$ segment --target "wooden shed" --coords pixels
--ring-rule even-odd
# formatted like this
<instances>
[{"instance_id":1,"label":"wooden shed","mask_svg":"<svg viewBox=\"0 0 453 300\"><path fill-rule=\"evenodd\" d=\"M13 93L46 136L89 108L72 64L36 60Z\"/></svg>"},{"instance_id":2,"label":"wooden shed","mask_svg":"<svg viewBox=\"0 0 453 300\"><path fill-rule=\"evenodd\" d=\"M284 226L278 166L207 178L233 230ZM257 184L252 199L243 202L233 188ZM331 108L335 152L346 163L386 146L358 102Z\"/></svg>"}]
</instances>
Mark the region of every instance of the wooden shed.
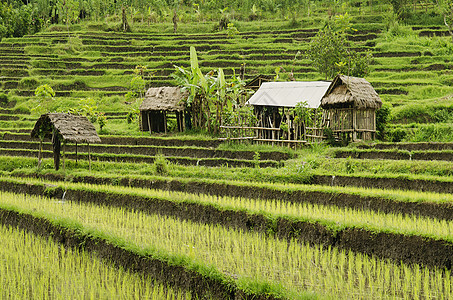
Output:
<instances>
[{"instance_id":1,"label":"wooden shed","mask_svg":"<svg viewBox=\"0 0 453 300\"><path fill-rule=\"evenodd\" d=\"M282 138L295 141L304 139L305 142L308 137L316 139L322 137L322 131L317 128L311 128L307 131L308 127L297 125L294 121L294 117L290 112L300 102L305 102L316 116L316 109L320 106L321 100L330 86L331 81L292 81L290 82L262 82L259 88L256 92L247 102L247 104L254 106L254 111L258 122L257 126L262 129L258 134L258 139L263 140L281 140ZM286 124L287 130L280 130L282 123Z\"/></svg>"},{"instance_id":2,"label":"wooden shed","mask_svg":"<svg viewBox=\"0 0 453 300\"><path fill-rule=\"evenodd\" d=\"M151 88L147 91L144 99L140 107L140 128L142 131L157 132L162 132L167 133L168 129L167 124L168 119L176 119L176 129L181 132L185 130L185 118L184 114L185 110L184 99L186 99L188 95L187 93L181 91L180 87L158 87L156 88Z\"/></svg>"},{"instance_id":3,"label":"wooden shed","mask_svg":"<svg viewBox=\"0 0 453 300\"><path fill-rule=\"evenodd\" d=\"M340 138L353 141L362 140L371 140L375 138L376 132L376 110L381 108L382 102L379 96L369 82L362 78L342 75L337 75L333 81L321 101L321 106L325 111L325 118L327 121L327 127L331 129L334 134Z\"/></svg>"},{"instance_id":4,"label":"wooden shed","mask_svg":"<svg viewBox=\"0 0 453 300\"><path fill-rule=\"evenodd\" d=\"M63 143L63 152L66 143L76 143L76 155L77 153L77 144L82 143L87 143L90 150L89 145L95 143L100 143L101 141L93 124L84 116L75 115L64 113L50 113L46 114L43 114L37 121L31 133L31 137L40 139L40 144L38 158L38 167L41 163L42 157L42 143L45 138L51 139L53 148L55 170L59 170L60 158L61 143ZM89 150L89 164L91 170L91 156Z\"/></svg>"}]
</instances>

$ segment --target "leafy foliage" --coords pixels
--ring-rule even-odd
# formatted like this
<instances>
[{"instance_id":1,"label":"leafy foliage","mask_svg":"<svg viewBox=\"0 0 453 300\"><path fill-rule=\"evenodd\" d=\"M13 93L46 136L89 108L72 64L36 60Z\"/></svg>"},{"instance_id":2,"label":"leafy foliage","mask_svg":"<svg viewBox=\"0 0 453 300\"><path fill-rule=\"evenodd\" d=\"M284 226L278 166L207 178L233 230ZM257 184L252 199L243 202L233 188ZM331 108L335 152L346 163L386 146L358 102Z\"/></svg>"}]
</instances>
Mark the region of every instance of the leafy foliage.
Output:
<instances>
[{"instance_id":1,"label":"leafy foliage","mask_svg":"<svg viewBox=\"0 0 453 300\"><path fill-rule=\"evenodd\" d=\"M37 102L36 106L32 108L32 111L36 112L39 114L41 114L49 112L49 107L50 103L53 99L55 97L55 93L53 89L50 85L46 84L37 87L34 92Z\"/></svg>"},{"instance_id":2,"label":"leafy foliage","mask_svg":"<svg viewBox=\"0 0 453 300\"><path fill-rule=\"evenodd\" d=\"M444 23L446 26L453 41L453 1L451 0L436 0L437 6L437 8L440 14L443 15L444 19Z\"/></svg>"},{"instance_id":3,"label":"leafy foliage","mask_svg":"<svg viewBox=\"0 0 453 300\"><path fill-rule=\"evenodd\" d=\"M15 1L0 1L0 40L4 37L19 37L28 34L36 32L40 30L42 26L43 21L36 16L36 10L34 10L32 6L28 5L16 5L14 6L10 3Z\"/></svg>"},{"instance_id":4,"label":"leafy foliage","mask_svg":"<svg viewBox=\"0 0 453 300\"><path fill-rule=\"evenodd\" d=\"M36 88L34 93L36 97L46 98L50 98L55 97L55 93L52 87L47 84L45 84Z\"/></svg>"},{"instance_id":5,"label":"leafy foliage","mask_svg":"<svg viewBox=\"0 0 453 300\"><path fill-rule=\"evenodd\" d=\"M363 55L356 52L350 48L350 44L346 36L346 31L351 30L351 26L347 17L336 17L334 24L328 24L321 30L317 34L312 40L306 53L307 58L311 60L314 66L320 73L324 75L326 80L334 77L338 74L347 74L352 76L363 77L369 72L369 65L372 59L372 52L367 52Z\"/></svg>"},{"instance_id":6,"label":"leafy foliage","mask_svg":"<svg viewBox=\"0 0 453 300\"><path fill-rule=\"evenodd\" d=\"M385 140L386 136L386 132L387 124L390 120L391 116L391 106L386 104L384 104L380 109L376 111L376 125L377 135L378 139L383 140Z\"/></svg>"},{"instance_id":7,"label":"leafy foliage","mask_svg":"<svg viewBox=\"0 0 453 300\"><path fill-rule=\"evenodd\" d=\"M231 79L227 81L224 74L223 69L219 68L217 71L212 70L205 74L203 74L199 66L197 54L193 45L190 49L190 59L191 66L190 71L182 67L175 66L176 71L172 75L178 85L189 91L189 96L185 101L186 107L190 109L191 119L191 123L194 128L208 130L208 132L216 134L222 122L222 114L231 121L233 111L239 109L240 101L241 97L246 93L244 81L233 73Z\"/></svg>"}]
</instances>

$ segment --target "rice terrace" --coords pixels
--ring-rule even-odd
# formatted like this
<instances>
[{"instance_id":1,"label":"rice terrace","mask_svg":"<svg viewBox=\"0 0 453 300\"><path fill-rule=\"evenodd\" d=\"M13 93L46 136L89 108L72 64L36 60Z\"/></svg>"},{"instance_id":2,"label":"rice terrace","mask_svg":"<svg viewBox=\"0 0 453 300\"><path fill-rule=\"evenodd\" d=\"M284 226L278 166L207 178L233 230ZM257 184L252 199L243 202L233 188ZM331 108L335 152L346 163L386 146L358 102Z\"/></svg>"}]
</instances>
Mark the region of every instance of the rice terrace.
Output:
<instances>
[{"instance_id":1,"label":"rice terrace","mask_svg":"<svg viewBox=\"0 0 453 300\"><path fill-rule=\"evenodd\" d=\"M0 299L453 299L453 0L224 0L4 0L0 2Z\"/></svg>"}]
</instances>

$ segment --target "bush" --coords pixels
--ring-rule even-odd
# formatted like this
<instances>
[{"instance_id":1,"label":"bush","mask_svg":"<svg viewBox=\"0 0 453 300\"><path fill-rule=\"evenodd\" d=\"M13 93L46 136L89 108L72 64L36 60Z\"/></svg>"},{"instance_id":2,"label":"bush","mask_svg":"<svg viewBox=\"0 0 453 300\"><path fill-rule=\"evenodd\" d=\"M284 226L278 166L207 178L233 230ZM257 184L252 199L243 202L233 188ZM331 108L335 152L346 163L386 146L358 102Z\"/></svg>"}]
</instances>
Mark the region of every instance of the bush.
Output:
<instances>
[{"instance_id":1,"label":"bush","mask_svg":"<svg viewBox=\"0 0 453 300\"><path fill-rule=\"evenodd\" d=\"M391 115L391 105L385 104L380 108L380 109L376 111L376 122L377 138L380 140L385 140L386 136L387 124L390 119Z\"/></svg>"},{"instance_id":2,"label":"bush","mask_svg":"<svg viewBox=\"0 0 453 300\"><path fill-rule=\"evenodd\" d=\"M0 93L0 106L6 106L8 103L8 96L6 94L2 93Z\"/></svg>"},{"instance_id":3,"label":"bush","mask_svg":"<svg viewBox=\"0 0 453 300\"><path fill-rule=\"evenodd\" d=\"M26 78L22 78L19 83L22 88L27 88L31 89L36 88L39 83L35 78L29 77L24 77Z\"/></svg>"},{"instance_id":4,"label":"bush","mask_svg":"<svg viewBox=\"0 0 453 300\"><path fill-rule=\"evenodd\" d=\"M20 104L22 105L17 106L14 110L15 113L24 114L30 114L31 112L29 108L24 104Z\"/></svg>"},{"instance_id":5,"label":"bush","mask_svg":"<svg viewBox=\"0 0 453 300\"><path fill-rule=\"evenodd\" d=\"M414 134L409 138L411 142L453 142L453 124L424 124L419 126L419 128L415 130Z\"/></svg>"},{"instance_id":6,"label":"bush","mask_svg":"<svg viewBox=\"0 0 453 300\"><path fill-rule=\"evenodd\" d=\"M159 154L155 156L154 165L153 163L154 172L158 175L166 175L169 173L168 162L165 157L161 154Z\"/></svg>"},{"instance_id":7,"label":"bush","mask_svg":"<svg viewBox=\"0 0 453 300\"><path fill-rule=\"evenodd\" d=\"M400 142L405 139L407 135L407 131L401 128L395 128L388 131L387 136L388 141L393 142Z\"/></svg>"}]
</instances>

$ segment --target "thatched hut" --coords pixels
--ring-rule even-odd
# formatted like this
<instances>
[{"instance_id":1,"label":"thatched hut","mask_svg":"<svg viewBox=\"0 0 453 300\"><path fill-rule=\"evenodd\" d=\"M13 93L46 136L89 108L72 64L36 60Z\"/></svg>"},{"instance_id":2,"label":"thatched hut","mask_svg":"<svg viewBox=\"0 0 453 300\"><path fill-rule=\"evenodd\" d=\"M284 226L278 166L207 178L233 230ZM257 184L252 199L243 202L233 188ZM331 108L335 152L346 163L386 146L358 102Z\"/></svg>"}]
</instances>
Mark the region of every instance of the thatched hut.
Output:
<instances>
[{"instance_id":1,"label":"thatched hut","mask_svg":"<svg viewBox=\"0 0 453 300\"><path fill-rule=\"evenodd\" d=\"M182 92L179 87L160 87L156 88L151 88L147 91L144 99L140 107L140 128L142 131L157 132L161 132L168 133L167 122L168 119L176 119L176 129L181 132L185 130L185 115L184 117L185 106L183 100L188 97L187 93Z\"/></svg>"},{"instance_id":2,"label":"thatched hut","mask_svg":"<svg viewBox=\"0 0 453 300\"><path fill-rule=\"evenodd\" d=\"M31 133L31 137L40 139L40 147L38 157L38 166L40 165L42 156L42 143L45 138L51 139L53 147L55 169L59 170L61 144L63 141L63 152L66 143L75 143L77 148L77 143L87 143L89 149L89 144L100 143L101 141L93 124L84 116L75 115L64 113L49 113L47 114L43 114L37 121ZM91 170L91 158L89 152L90 168Z\"/></svg>"},{"instance_id":3,"label":"thatched hut","mask_svg":"<svg viewBox=\"0 0 453 300\"><path fill-rule=\"evenodd\" d=\"M340 138L354 141L361 140L370 140L375 138L376 130L376 110L382 107L382 102L379 96L369 82L362 78L348 76L342 75L338 75L333 81L321 101L321 106L325 111L325 117L327 121L327 127L331 129L334 134Z\"/></svg>"},{"instance_id":4,"label":"thatched hut","mask_svg":"<svg viewBox=\"0 0 453 300\"><path fill-rule=\"evenodd\" d=\"M268 75L264 75L260 74L251 79L245 86L246 89L251 89L255 91L257 91L264 82L269 82L273 80L272 76Z\"/></svg>"}]
</instances>

